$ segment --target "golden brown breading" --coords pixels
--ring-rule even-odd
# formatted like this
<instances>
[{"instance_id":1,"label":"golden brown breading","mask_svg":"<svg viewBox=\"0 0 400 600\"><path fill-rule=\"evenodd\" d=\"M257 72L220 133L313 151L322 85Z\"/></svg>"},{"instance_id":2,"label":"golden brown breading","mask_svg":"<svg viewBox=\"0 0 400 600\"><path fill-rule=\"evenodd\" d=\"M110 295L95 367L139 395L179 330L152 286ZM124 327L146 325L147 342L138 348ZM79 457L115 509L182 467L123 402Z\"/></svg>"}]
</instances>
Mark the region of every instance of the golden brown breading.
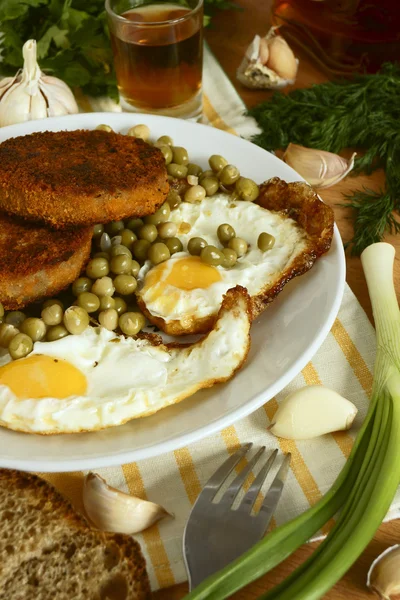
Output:
<instances>
[{"instance_id":1,"label":"golden brown breading","mask_svg":"<svg viewBox=\"0 0 400 600\"><path fill-rule=\"evenodd\" d=\"M169 189L164 158L160 150L135 137L101 131L78 130L57 132L41 132L9 139L0 144L0 209L28 220L43 222L59 230L73 226L84 226L132 217L139 217L153 213L164 200Z\"/></svg>"},{"instance_id":2,"label":"golden brown breading","mask_svg":"<svg viewBox=\"0 0 400 600\"><path fill-rule=\"evenodd\" d=\"M92 228L77 228L64 231L56 231L40 225L31 224L0 213L0 301L6 309L15 309L23 307L37 299L55 294L70 284L80 273L90 254L92 234Z\"/></svg>"}]
</instances>

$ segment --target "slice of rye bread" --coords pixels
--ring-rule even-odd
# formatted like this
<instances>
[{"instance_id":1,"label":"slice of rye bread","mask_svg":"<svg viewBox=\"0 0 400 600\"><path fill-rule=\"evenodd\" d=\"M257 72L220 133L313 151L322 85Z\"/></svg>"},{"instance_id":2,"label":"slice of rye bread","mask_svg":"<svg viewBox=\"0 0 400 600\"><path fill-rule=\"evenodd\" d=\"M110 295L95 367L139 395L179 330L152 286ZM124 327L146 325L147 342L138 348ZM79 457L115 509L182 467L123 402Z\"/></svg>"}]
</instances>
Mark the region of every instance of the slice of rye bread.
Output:
<instances>
[{"instance_id":1,"label":"slice of rye bread","mask_svg":"<svg viewBox=\"0 0 400 600\"><path fill-rule=\"evenodd\" d=\"M165 160L160 150L135 137L102 131L77 130L54 132L46 131L9 139L0 144L0 209L6 212L31 221L44 222L57 230L75 226L85 226L152 214L165 199L169 189Z\"/></svg>"},{"instance_id":2,"label":"slice of rye bread","mask_svg":"<svg viewBox=\"0 0 400 600\"><path fill-rule=\"evenodd\" d=\"M0 469L0 600L145 600L150 598L150 589L144 560L137 542L127 535L106 533L91 529L85 519L49 484L35 475L12 470Z\"/></svg>"},{"instance_id":3,"label":"slice of rye bread","mask_svg":"<svg viewBox=\"0 0 400 600\"><path fill-rule=\"evenodd\" d=\"M58 231L50 229L41 225L29 223L0 213L0 301L6 309L14 310L23 307L32 302L43 297L47 297L57 293L66 287L78 277L90 254L92 234L92 228L76 228L64 231Z\"/></svg>"}]
</instances>

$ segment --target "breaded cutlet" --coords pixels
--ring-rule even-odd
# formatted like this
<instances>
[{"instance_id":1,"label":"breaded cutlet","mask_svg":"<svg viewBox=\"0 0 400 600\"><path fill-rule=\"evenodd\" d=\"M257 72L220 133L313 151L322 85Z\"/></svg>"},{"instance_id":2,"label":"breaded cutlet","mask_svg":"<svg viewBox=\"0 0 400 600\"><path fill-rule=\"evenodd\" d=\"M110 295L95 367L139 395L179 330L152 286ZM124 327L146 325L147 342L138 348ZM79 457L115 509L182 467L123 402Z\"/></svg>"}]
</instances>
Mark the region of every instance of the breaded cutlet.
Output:
<instances>
[{"instance_id":1,"label":"breaded cutlet","mask_svg":"<svg viewBox=\"0 0 400 600\"><path fill-rule=\"evenodd\" d=\"M92 234L92 228L79 228L63 231L52 230L44 226L25 222L0 213L0 301L6 309L18 309L38 299L55 294L66 287L78 277L90 254Z\"/></svg>"},{"instance_id":2,"label":"breaded cutlet","mask_svg":"<svg viewBox=\"0 0 400 600\"><path fill-rule=\"evenodd\" d=\"M56 229L62 229L74 226L85 226L152 214L165 199L169 188L164 157L160 150L135 137L97 130L78 130L55 132L46 131L9 139L0 144L0 209L28 220L45 223Z\"/></svg>"}]
</instances>

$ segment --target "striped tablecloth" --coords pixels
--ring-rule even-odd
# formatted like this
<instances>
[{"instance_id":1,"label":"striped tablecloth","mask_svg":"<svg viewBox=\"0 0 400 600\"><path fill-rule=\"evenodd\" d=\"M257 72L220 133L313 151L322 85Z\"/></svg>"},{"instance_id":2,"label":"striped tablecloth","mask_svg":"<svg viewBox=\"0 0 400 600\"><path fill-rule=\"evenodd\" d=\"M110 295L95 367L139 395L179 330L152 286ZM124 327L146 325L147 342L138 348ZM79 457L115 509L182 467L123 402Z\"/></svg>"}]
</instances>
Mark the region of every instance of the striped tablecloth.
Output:
<instances>
[{"instance_id":1,"label":"striped tablecloth","mask_svg":"<svg viewBox=\"0 0 400 600\"><path fill-rule=\"evenodd\" d=\"M97 471L111 484L125 491L161 504L176 517L163 520L137 537L147 560L148 570L153 589L171 586L186 579L181 550L183 529L191 507L205 482L219 465L244 442L253 441L256 447L264 445L272 449L278 445L283 452L291 452L293 456L292 465L284 493L272 523L274 527L301 513L318 500L332 485L350 452L354 438L366 413L372 384L372 371L375 352L375 335L372 327L350 288L346 288L340 312L328 337L314 358L292 382L275 398L247 418L211 437L161 457ZM355 425L350 432L337 433L313 440L297 442L276 439L266 432L280 401L291 391L306 384L323 384L334 389L356 404L359 410ZM255 121L243 116L244 106L240 98L212 54L206 48L204 76L204 114L211 125L248 138L257 131ZM84 473L46 474L42 476L52 483L82 510L82 484ZM400 493L398 493L387 519L400 516ZM110 105L101 106L97 104L96 109L110 110Z\"/></svg>"}]
</instances>

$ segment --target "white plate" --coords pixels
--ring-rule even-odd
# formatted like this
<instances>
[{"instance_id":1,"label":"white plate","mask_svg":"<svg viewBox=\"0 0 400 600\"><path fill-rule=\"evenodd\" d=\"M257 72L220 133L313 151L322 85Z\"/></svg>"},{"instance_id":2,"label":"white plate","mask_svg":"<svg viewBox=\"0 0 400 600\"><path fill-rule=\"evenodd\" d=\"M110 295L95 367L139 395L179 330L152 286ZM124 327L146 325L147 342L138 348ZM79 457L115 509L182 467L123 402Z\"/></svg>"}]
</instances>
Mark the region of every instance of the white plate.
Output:
<instances>
[{"instance_id":1,"label":"white plate","mask_svg":"<svg viewBox=\"0 0 400 600\"><path fill-rule=\"evenodd\" d=\"M151 416L100 432L46 436L17 433L0 428L0 466L34 471L53 472L89 469L121 464L162 454L184 446L216 432L251 413L284 388L301 370L314 355L327 335L339 310L344 288L345 274L345 259L340 235L336 227L331 251L317 262L310 272L289 283L268 310L253 324L251 351L246 365L231 382L198 393L193 397ZM115 131L124 133L133 125L144 121L150 127L152 140L164 134L170 135L177 144L187 148L192 161L206 168L208 156L215 153L223 155L229 162L238 166L243 174L261 182L275 175L289 182L301 179L295 171L273 155L247 141L211 127L165 117L124 113L92 113L40 120L0 129L0 142L8 138L44 130L92 129L101 123L108 123Z\"/></svg>"}]
</instances>

